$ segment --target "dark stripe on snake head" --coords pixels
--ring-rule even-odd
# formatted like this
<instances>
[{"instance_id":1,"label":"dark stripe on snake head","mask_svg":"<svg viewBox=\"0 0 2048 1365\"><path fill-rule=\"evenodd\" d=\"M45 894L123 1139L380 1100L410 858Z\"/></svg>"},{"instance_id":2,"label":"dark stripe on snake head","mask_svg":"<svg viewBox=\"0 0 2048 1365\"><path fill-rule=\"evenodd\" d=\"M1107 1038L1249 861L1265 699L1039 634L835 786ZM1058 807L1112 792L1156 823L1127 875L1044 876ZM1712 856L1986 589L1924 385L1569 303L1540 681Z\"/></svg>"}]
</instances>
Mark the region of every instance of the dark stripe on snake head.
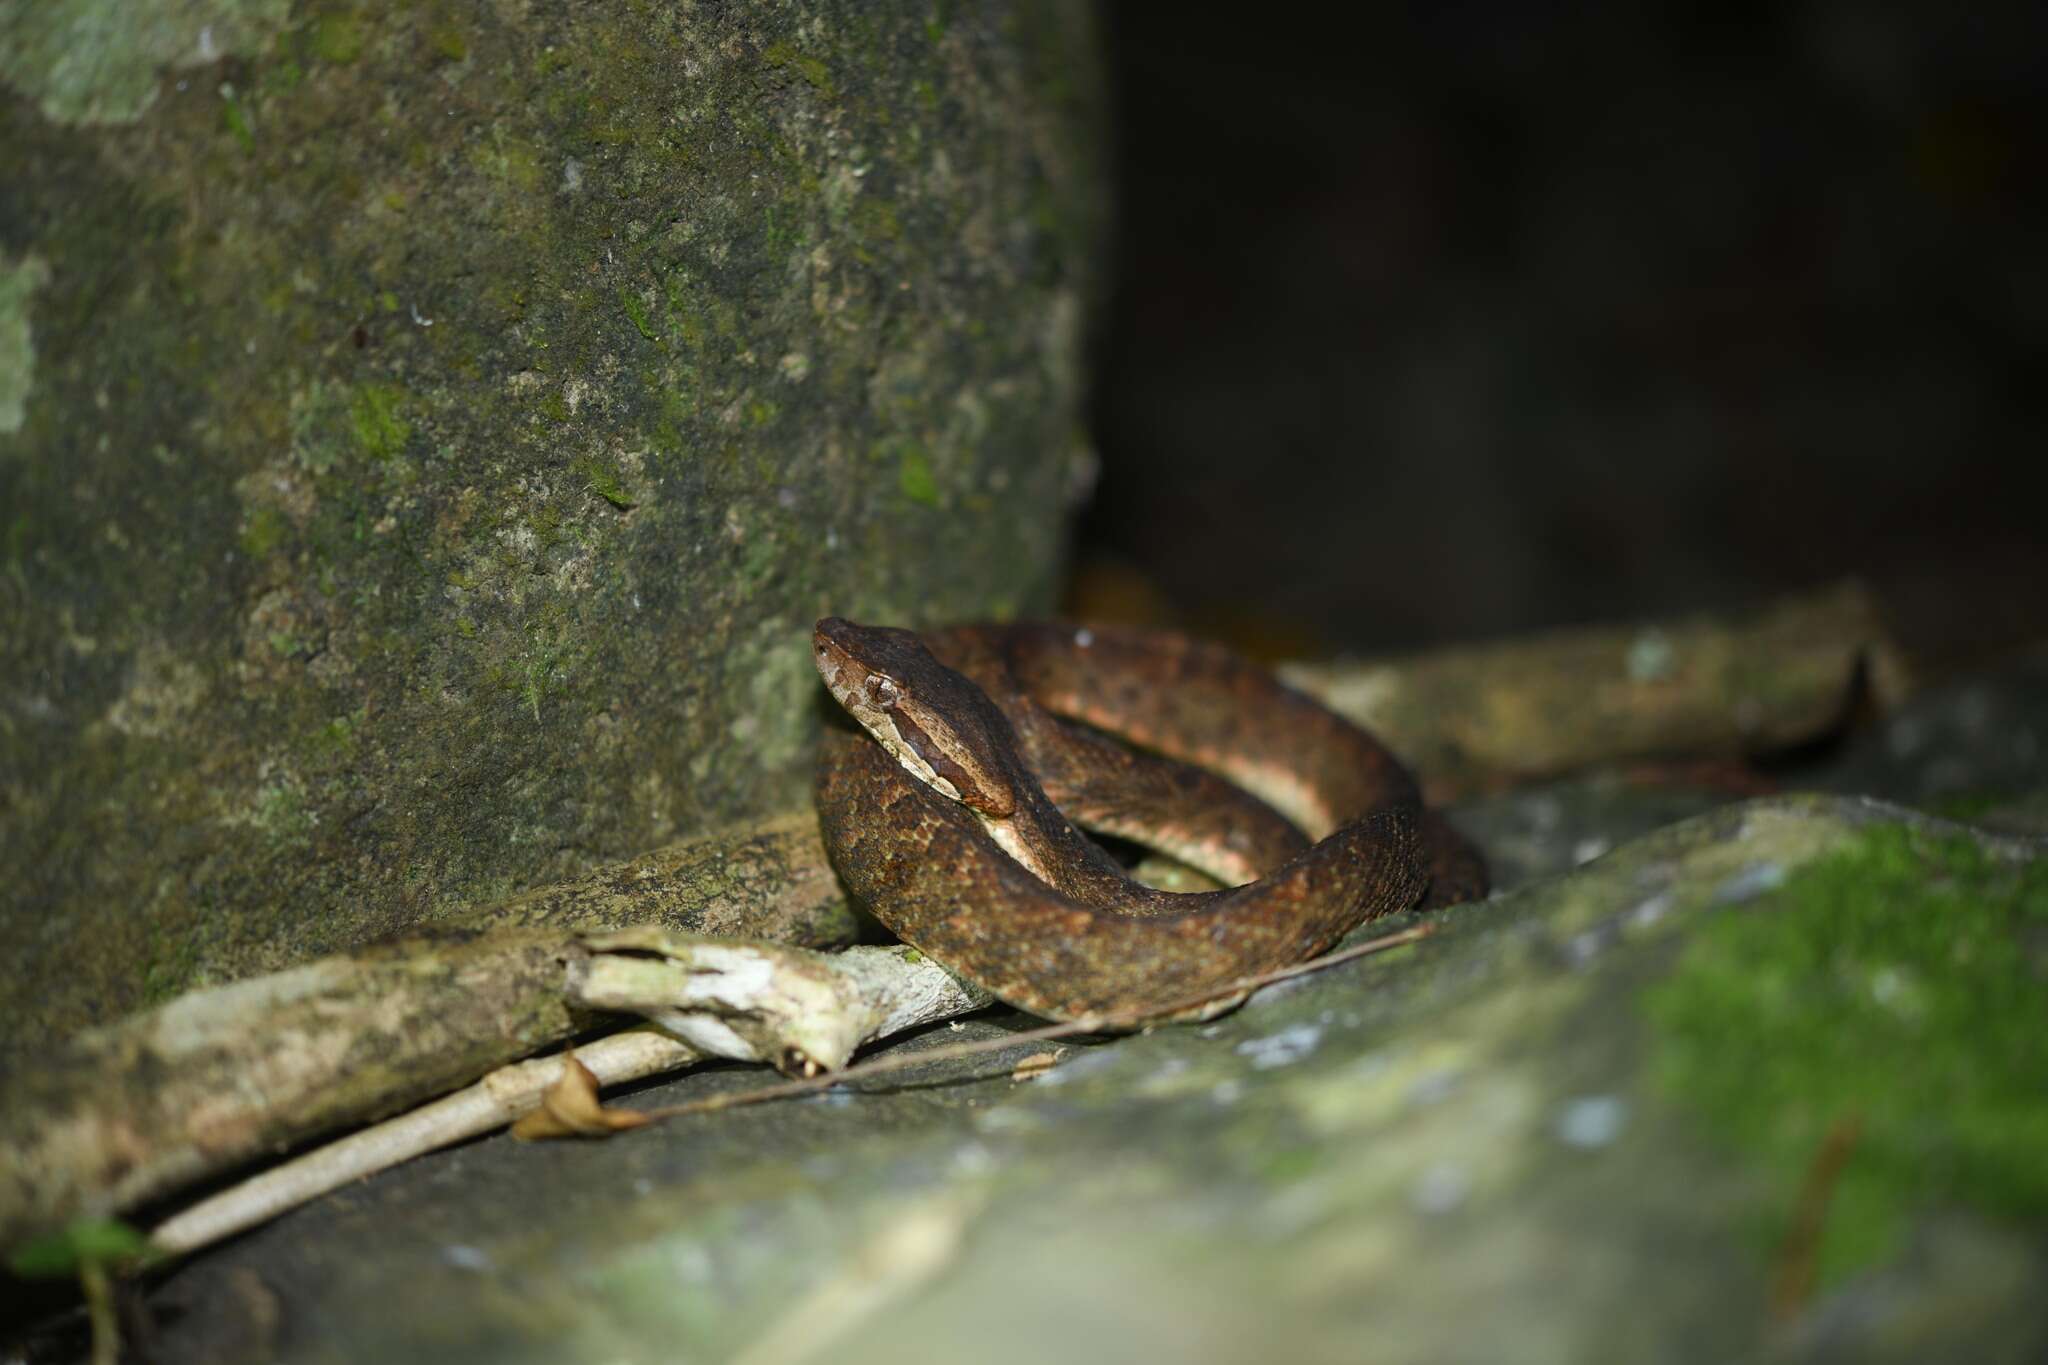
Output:
<instances>
[{"instance_id":1,"label":"dark stripe on snake head","mask_svg":"<svg viewBox=\"0 0 2048 1365\"><path fill-rule=\"evenodd\" d=\"M961 802L971 808L993 816L1006 816L1014 811L1014 800L999 788L978 779L976 773L953 758L942 744L913 720L905 707L892 707L891 719L900 740L939 776L954 787Z\"/></svg>"},{"instance_id":2,"label":"dark stripe on snake head","mask_svg":"<svg viewBox=\"0 0 2048 1365\"><path fill-rule=\"evenodd\" d=\"M1017 803L1014 743L1008 721L978 688L934 658L914 633L896 628L863 626L833 616L819 620L814 633L816 661L828 688L845 709L919 779L982 814L999 819L1014 815Z\"/></svg>"}]
</instances>

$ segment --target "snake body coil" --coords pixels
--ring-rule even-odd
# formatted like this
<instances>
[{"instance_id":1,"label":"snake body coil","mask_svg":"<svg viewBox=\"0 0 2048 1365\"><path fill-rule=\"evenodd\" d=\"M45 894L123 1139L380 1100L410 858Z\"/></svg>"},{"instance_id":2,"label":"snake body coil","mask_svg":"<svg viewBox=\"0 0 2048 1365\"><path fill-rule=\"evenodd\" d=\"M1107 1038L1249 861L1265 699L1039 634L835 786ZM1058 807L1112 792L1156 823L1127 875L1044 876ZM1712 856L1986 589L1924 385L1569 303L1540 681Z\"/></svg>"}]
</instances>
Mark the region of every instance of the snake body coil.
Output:
<instances>
[{"instance_id":1,"label":"snake body coil","mask_svg":"<svg viewBox=\"0 0 2048 1365\"><path fill-rule=\"evenodd\" d=\"M1168 1008L1247 975L1303 961L1364 921L1416 905L1442 905L1484 894L1487 874L1477 853L1420 799L1411 775L1372 737L1224 650L1169 633L1040 625L960 627L925 635L825 618L815 629L815 659L830 691L868 735L829 730L817 775L817 802L827 846L848 886L900 937L1015 1005L1057 1020ZM1214 892L1171 894L1136 884L1076 824L1158 848L1234 886ZM1135 753L1071 722L1111 733L1151 753Z\"/></svg>"}]
</instances>

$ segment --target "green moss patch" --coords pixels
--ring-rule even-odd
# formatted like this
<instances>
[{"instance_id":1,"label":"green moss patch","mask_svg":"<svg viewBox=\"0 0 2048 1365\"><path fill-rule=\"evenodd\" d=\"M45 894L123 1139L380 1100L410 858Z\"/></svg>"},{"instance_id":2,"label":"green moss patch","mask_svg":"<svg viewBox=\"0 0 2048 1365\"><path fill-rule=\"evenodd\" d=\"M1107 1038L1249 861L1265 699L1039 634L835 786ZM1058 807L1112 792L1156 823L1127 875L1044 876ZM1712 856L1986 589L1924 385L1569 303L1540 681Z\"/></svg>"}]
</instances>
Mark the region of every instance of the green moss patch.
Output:
<instances>
[{"instance_id":1,"label":"green moss patch","mask_svg":"<svg viewBox=\"0 0 2048 1365\"><path fill-rule=\"evenodd\" d=\"M253 559L264 558L282 545L291 533L291 527L287 518L274 507L259 506L251 510L240 538L242 549Z\"/></svg>"},{"instance_id":2,"label":"green moss patch","mask_svg":"<svg viewBox=\"0 0 2048 1365\"><path fill-rule=\"evenodd\" d=\"M245 152L253 152L255 148L254 130L247 113L232 84L224 83L218 88L222 101L222 125L237 141Z\"/></svg>"},{"instance_id":3,"label":"green moss patch","mask_svg":"<svg viewBox=\"0 0 2048 1365\"><path fill-rule=\"evenodd\" d=\"M914 502L934 507L939 502L939 489L929 461L923 450L915 446L906 446L899 455L899 488L904 495Z\"/></svg>"},{"instance_id":4,"label":"green moss patch","mask_svg":"<svg viewBox=\"0 0 2048 1365\"><path fill-rule=\"evenodd\" d=\"M401 390L388 385L372 384L360 388L350 406L350 418L358 446L372 459L383 461L401 452L411 433L411 425L401 411L405 396Z\"/></svg>"},{"instance_id":5,"label":"green moss patch","mask_svg":"<svg viewBox=\"0 0 2048 1365\"><path fill-rule=\"evenodd\" d=\"M644 301L632 290L620 289L619 296L622 306L629 319L642 337L650 341L659 340L659 335L654 328Z\"/></svg>"},{"instance_id":6,"label":"green moss patch","mask_svg":"<svg viewBox=\"0 0 2048 1365\"><path fill-rule=\"evenodd\" d=\"M22 427L34 369L34 352L29 304L32 294L48 281L49 269L41 259L32 256L14 264L0 261L0 434L12 434Z\"/></svg>"},{"instance_id":7,"label":"green moss patch","mask_svg":"<svg viewBox=\"0 0 2048 1365\"><path fill-rule=\"evenodd\" d=\"M322 61L344 65L354 63L362 56L367 37L363 21L356 15L343 12L327 12L315 20L310 31L311 44L314 54Z\"/></svg>"},{"instance_id":8,"label":"green moss patch","mask_svg":"<svg viewBox=\"0 0 2048 1365\"><path fill-rule=\"evenodd\" d=\"M7 1265L11 1272L26 1279L75 1275L82 1266L138 1262L149 1257L152 1249L146 1237L130 1226L115 1219L79 1217L56 1232L21 1245L10 1253Z\"/></svg>"},{"instance_id":9,"label":"green moss patch","mask_svg":"<svg viewBox=\"0 0 2048 1365\"><path fill-rule=\"evenodd\" d=\"M815 89L828 96L835 94L827 66L819 59L802 54L789 43L771 43L763 52L763 60L773 67L794 71Z\"/></svg>"},{"instance_id":10,"label":"green moss patch","mask_svg":"<svg viewBox=\"0 0 2048 1365\"><path fill-rule=\"evenodd\" d=\"M1671 974L1646 1002L1657 1033L1655 1075L1665 1090L1758 1164L1771 1184L1765 1237L1782 1247L1829 1135L1855 1126L1856 1138L1830 1194L1817 1255L1822 1284L1892 1255L1913 1212L1939 1204L1966 1203L1995 1218L2048 1216L2048 1011L2048 861L2015 864L1997 860L1968 838L1938 838L1895 825L1876 827L1850 848L1799 870L1768 896L1704 921Z\"/></svg>"},{"instance_id":11,"label":"green moss patch","mask_svg":"<svg viewBox=\"0 0 2048 1365\"><path fill-rule=\"evenodd\" d=\"M623 511L633 509L639 501L625 487L618 471L607 462L594 457L587 457L574 464L575 471L582 475L588 488L616 509Z\"/></svg>"}]
</instances>

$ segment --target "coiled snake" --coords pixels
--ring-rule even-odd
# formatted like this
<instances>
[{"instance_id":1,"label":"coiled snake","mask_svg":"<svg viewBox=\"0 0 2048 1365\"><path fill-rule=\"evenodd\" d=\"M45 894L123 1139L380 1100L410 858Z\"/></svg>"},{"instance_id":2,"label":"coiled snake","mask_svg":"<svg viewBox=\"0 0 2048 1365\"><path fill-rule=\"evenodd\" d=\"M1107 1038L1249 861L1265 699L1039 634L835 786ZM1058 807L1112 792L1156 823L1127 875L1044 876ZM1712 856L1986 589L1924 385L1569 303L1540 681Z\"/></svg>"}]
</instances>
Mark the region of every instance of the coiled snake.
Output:
<instances>
[{"instance_id":1,"label":"coiled snake","mask_svg":"<svg viewBox=\"0 0 2048 1365\"><path fill-rule=\"evenodd\" d=\"M1358 924L1401 909L1445 905L1485 894L1488 876L1480 855L1421 799L1412 775L1373 737L1222 648L1165 632L1039 624L958 627L922 634L825 617L814 630L814 658L830 693L867 733L827 730L815 793L827 848L847 884L896 935L1013 1005L1056 1020L1165 1010L1237 979L1313 957ZM1076 825L1168 852L1229 886L1219 891L1174 894L1139 885Z\"/></svg>"}]
</instances>

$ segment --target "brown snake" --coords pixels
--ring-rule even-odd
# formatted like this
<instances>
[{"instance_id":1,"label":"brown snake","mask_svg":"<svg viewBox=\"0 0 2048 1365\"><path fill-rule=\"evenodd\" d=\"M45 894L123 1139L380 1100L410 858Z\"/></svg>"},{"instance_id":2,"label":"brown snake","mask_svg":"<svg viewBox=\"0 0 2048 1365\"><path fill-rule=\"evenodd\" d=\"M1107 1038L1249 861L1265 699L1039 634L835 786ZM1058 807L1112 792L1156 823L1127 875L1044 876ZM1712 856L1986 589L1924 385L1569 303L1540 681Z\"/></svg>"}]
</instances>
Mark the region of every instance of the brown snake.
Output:
<instances>
[{"instance_id":1,"label":"brown snake","mask_svg":"<svg viewBox=\"0 0 2048 1365\"><path fill-rule=\"evenodd\" d=\"M1170 633L1057 625L969 626L919 634L825 617L815 627L814 657L830 693L870 735L828 730L815 791L827 847L845 882L896 935L1010 1003L1055 1020L1169 1008L1246 976L1308 959L1358 924L1401 909L1445 905L1485 894L1488 878L1479 854L1421 801L1412 776L1373 737L1223 649ZM1159 849L1232 886L1213 892L1167 893L1138 884L1076 825ZM1147 754L1108 741L1096 731L1119 736Z\"/></svg>"}]
</instances>

